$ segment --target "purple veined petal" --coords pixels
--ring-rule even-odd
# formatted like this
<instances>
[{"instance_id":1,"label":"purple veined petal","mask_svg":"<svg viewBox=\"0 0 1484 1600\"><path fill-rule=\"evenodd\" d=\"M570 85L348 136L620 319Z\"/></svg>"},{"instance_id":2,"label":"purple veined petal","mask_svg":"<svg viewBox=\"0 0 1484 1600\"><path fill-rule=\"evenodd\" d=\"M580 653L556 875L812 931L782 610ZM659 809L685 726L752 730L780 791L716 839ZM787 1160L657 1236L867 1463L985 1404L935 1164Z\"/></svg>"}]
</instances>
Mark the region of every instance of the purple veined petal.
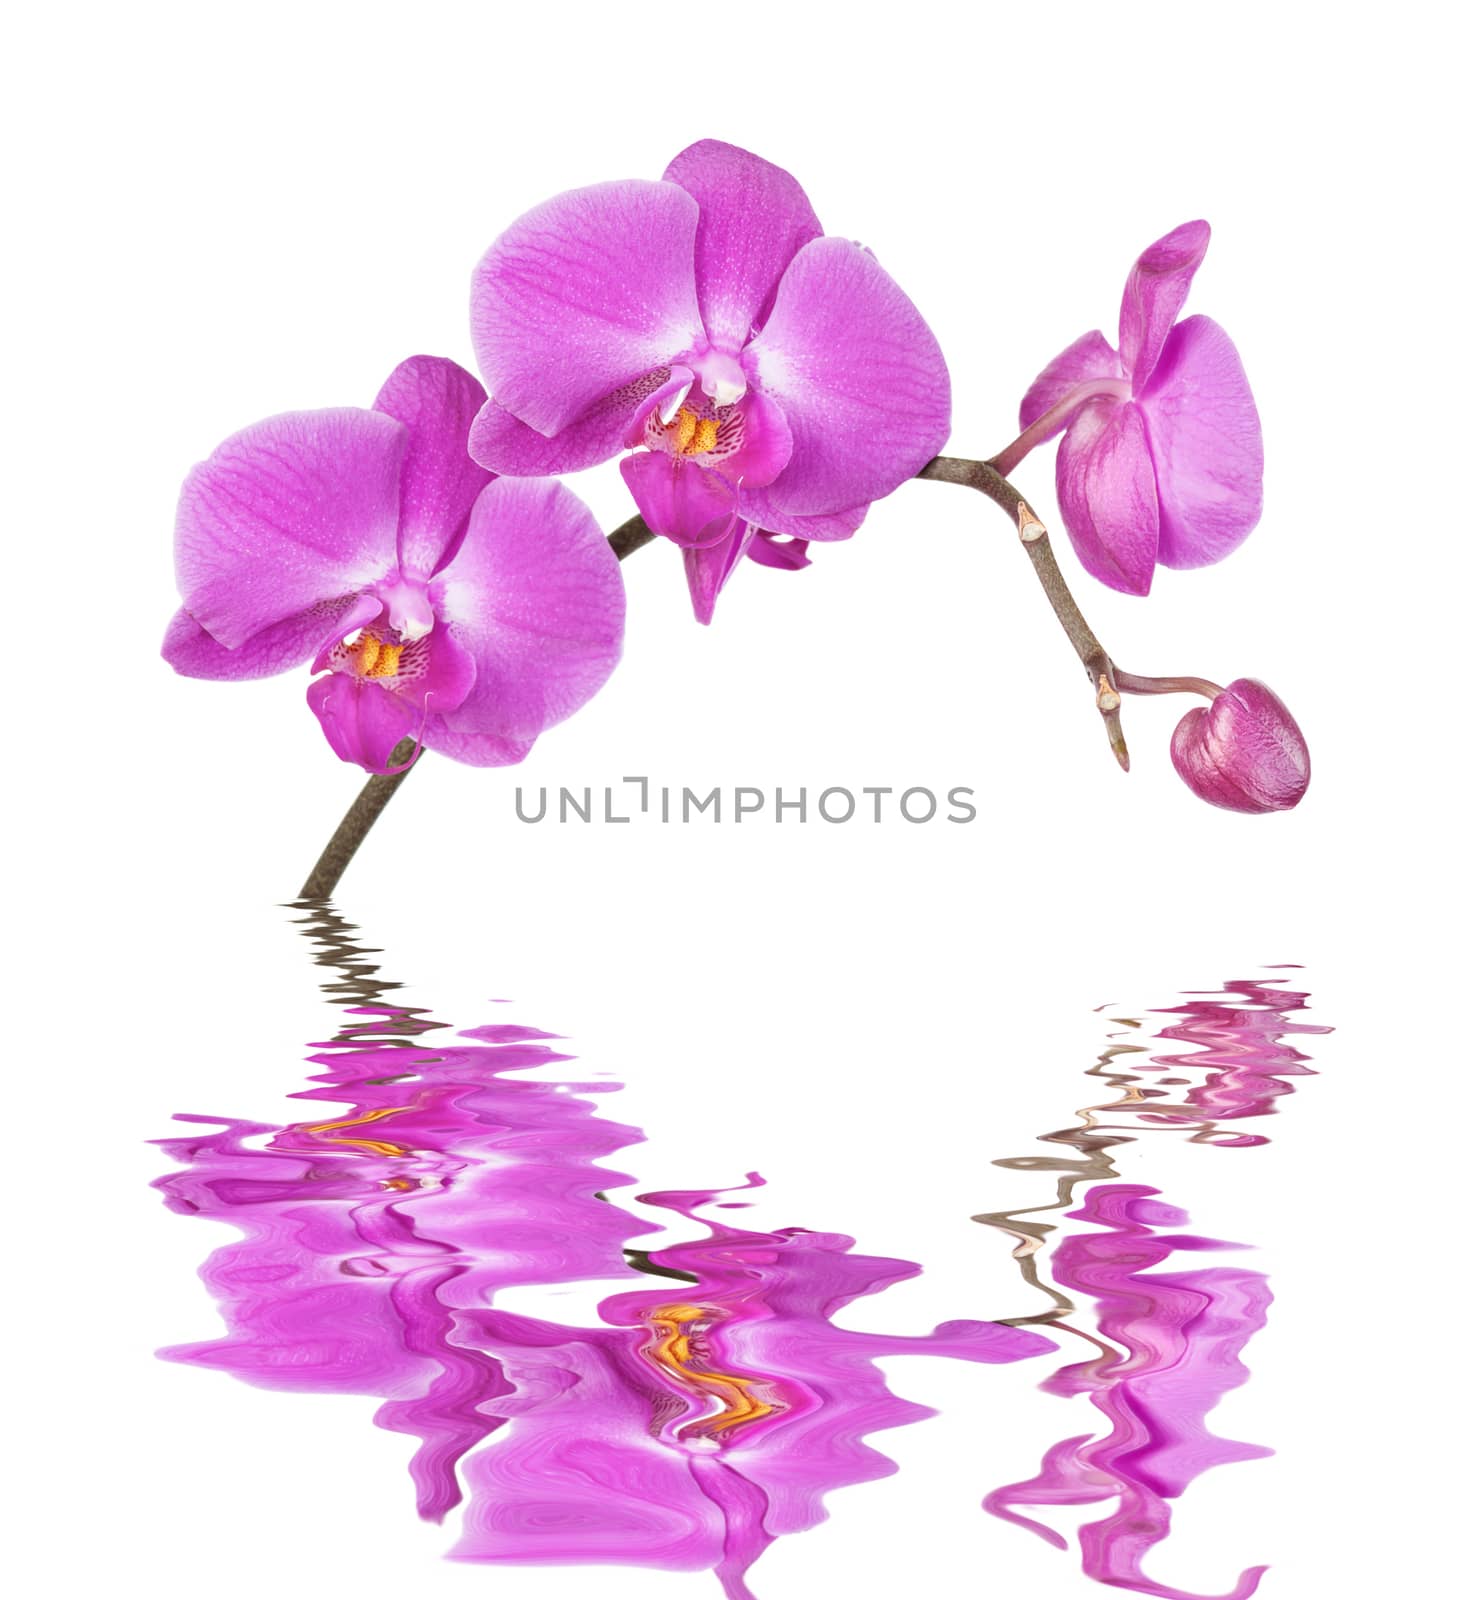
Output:
<instances>
[{"instance_id":1,"label":"purple veined petal","mask_svg":"<svg viewBox=\"0 0 1484 1600\"><path fill-rule=\"evenodd\" d=\"M380 602L368 595L349 595L323 602L284 621L258 631L235 650L229 650L209 634L182 608L169 623L161 654L181 676L222 681L260 679L304 665L329 643L376 617Z\"/></svg>"},{"instance_id":2,"label":"purple veined petal","mask_svg":"<svg viewBox=\"0 0 1484 1600\"><path fill-rule=\"evenodd\" d=\"M1057 493L1071 543L1086 571L1110 587L1129 594L1147 595L1152 580L1158 540L1159 510L1152 462L1140 412L1135 404L1095 399L1079 409L1064 436L1057 457Z\"/></svg>"},{"instance_id":3,"label":"purple veined petal","mask_svg":"<svg viewBox=\"0 0 1484 1600\"><path fill-rule=\"evenodd\" d=\"M1098 379L1118 379L1124 376L1117 354L1099 331L1094 330L1082 336L1053 359L1036 378L1022 400L1019 413L1019 426L1023 431L1082 384ZM1045 435L1048 439L1056 436L1058 429Z\"/></svg>"},{"instance_id":4,"label":"purple veined petal","mask_svg":"<svg viewBox=\"0 0 1484 1600\"><path fill-rule=\"evenodd\" d=\"M403 673L395 691L430 713L442 715L458 708L467 698L477 678L477 664L472 654L453 634L445 623L439 622L427 638L404 647L402 655ZM425 652L424 658L415 665L415 676L408 668L410 660L419 652Z\"/></svg>"},{"instance_id":5,"label":"purple veined petal","mask_svg":"<svg viewBox=\"0 0 1484 1600\"><path fill-rule=\"evenodd\" d=\"M516 764L523 760L533 746L534 740L518 741L490 734L456 733L449 729L445 718L438 713L429 714L423 734L423 743L429 749L463 764L485 767L496 767Z\"/></svg>"},{"instance_id":6,"label":"purple veined petal","mask_svg":"<svg viewBox=\"0 0 1484 1600\"><path fill-rule=\"evenodd\" d=\"M717 598L742 558L753 544L756 530L750 525L738 520L730 536L709 547L686 549L682 555L696 621L708 625L713 619Z\"/></svg>"},{"instance_id":7,"label":"purple veined petal","mask_svg":"<svg viewBox=\"0 0 1484 1600\"><path fill-rule=\"evenodd\" d=\"M582 417L597 401L705 340L695 289L696 201L674 184L636 180L602 184L561 194L527 213L501 235L474 271L472 312L473 343L493 401L549 438Z\"/></svg>"},{"instance_id":8,"label":"purple veined petal","mask_svg":"<svg viewBox=\"0 0 1484 1600\"><path fill-rule=\"evenodd\" d=\"M1220 326L1202 315L1179 322L1169 336L1163 357L1137 404L1144 414L1157 483L1161 514L1158 561L1173 569L1209 565L1229 555L1255 527L1261 515L1264 456L1260 422L1243 367L1232 341Z\"/></svg>"},{"instance_id":9,"label":"purple veined petal","mask_svg":"<svg viewBox=\"0 0 1484 1600\"><path fill-rule=\"evenodd\" d=\"M863 522L871 506L867 503L834 513L809 516L791 516L772 513L765 525L769 534L812 541L833 542L852 537ZM742 513L750 520L760 520L760 509L744 485L741 495ZM754 559L763 559L754 553Z\"/></svg>"},{"instance_id":10,"label":"purple veined petal","mask_svg":"<svg viewBox=\"0 0 1484 1600\"><path fill-rule=\"evenodd\" d=\"M793 434L791 461L771 487L754 492L753 507L765 500L769 513L754 520L775 528L779 517L832 513L883 497L917 472L939 450L949 434L950 380L938 343L913 304L868 251L842 238L823 238L805 245L784 273L767 325L743 354L759 386L780 405Z\"/></svg>"},{"instance_id":11,"label":"purple veined petal","mask_svg":"<svg viewBox=\"0 0 1484 1600\"><path fill-rule=\"evenodd\" d=\"M407 432L399 422L378 412L346 408L275 416L232 436L189 474L183 488L176 520L176 571L183 604L200 625L227 648L237 648L263 629L373 584L395 565L401 464Z\"/></svg>"},{"instance_id":12,"label":"purple veined petal","mask_svg":"<svg viewBox=\"0 0 1484 1600\"><path fill-rule=\"evenodd\" d=\"M662 176L691 194L700 207L695 254L698 301L711 345L738 353L764 321L784 270L803 246L824 232L803 190L790 173L738 147L713 140L700 140L676 156Z\"/></svg>"},{"instance_id":13,"label":"purple veined petal","mask_svg":"<svg viewBox=\"0 0 1484 1600\"><path fill-rule=\"evenodd\" d=\"M680 409L683 400L696 380L692 369L679 365L670 367L657 387L640 395L635 402L623 434L622 443L625 448L633 449L643 442L649 418L658 410L662 420L667 421Z\"/></svg>"},{"instance_id":14,"label":"purple veined petal","mask_svg":"<svg viewBox=\"0 0 1484 1600\"><path fill-rule=\"evenodd\" d=\"M608 679L621 653L625 605L618 562L587 506L566 488L548 480L497 478L483 491L471 514L469 531L456 557L431 586L434 606L455 640L472 655L478 675L466 700L443 717L449 733L482 735L524 744L581 707Z\"/></svg>"},{"instance_id":15,"label":"purple veined petal","mask_svg":"<svg viewBox=\"0 0 1484 1600\"><path fill-rule=\"evenodd\" d=\"M720 473L659 450L641 450L623 458L619 467L645 523L653 532L687 549L703 549L726 539L739 521L737 491Z\"/></svg>"},{"instance_id":16,"label":"purple veined petal","mask_svg":"<svg viewBox=\"0 0 1484 1600\"><path fill-rule=\"evenodd\" d=\"M360 676L355 662L362 648L395 658L379 663L379 670L369 676L374 685L409 702L419 714L452 712L466 699L476 679L476 664L470 652L453 636L445 623L437 622L430 633L409 642L399 642L383 614L373 628L349 641L337 639L317 656L310 669L317 673L329 668L350 676Z\"/></svg>"},{"instance_id":17,"label":"purple veined petal","mask_svg":"<svg viewBox=\"0 0 1484 1600\"><path fill-rule=\"evenodd\" d=\"M657 367L596 402L582 416L549 438L490 401L476 417L469 438L470 455L496 473L522 477L549 476L582 470L608 460L622 452L634 418L644 416L657 402L657 393L671 384L671 374L686 370ZM686 371L685 386L689 386L690 376Z\"/></svg>"},{"instance_id":18,"label":"purple veined petal","mask_svg":"<svg viewBox=\"0 0 1484 1600\"><path fill-rule=\"evenodd\" d=\"M1122 364L1132 383L1135 396L1139 396L1161 356L1167 338L1188 295L1191 283L1206 253L1210 237L1210 224L1198 219L1179 226L1147 248L1137 260L1126 282L1120 311L1119 352Z\"/></svg>"},{"instance_id":19,"label":"purple veined petal","mask_svg":"<svg viewBox=\"0 0 1484 1600\"><path fill-rule=\"evenodd\" d=\"M1258 680L1240 679L1231 683L1206 707L1192 708L1176 726L1171 740L1171 758L1181 777L1197 796L1217 807L1252 814L1292 809L1302 799L1310 781L1310 757L1304 737L1289 709L1273 691Z\"/></svg>"},{"instance_id":20,"label":"purple veined petal","mask_svg":"<svg viewBox=\"0 0 1484 1600\"><path fill-rule=\"evenodd\" d=\"M332 748L342 760L356 765L373 774L387 771L393 749L405 737L416 732L423 718L408 701L370 682L341 672L333 672L310 683L306 698Z\"/></svg>"},{"instance_id":21,"label":"purple veined petal","mask_svg":"<svg viewBox=\"0 0 1484 1600\"><path fill-rule=\"evenodd\" d=\"M743 443L736 453L719 464L723 473L738 484L764 488L772 484L785 469L793 454L793 438L785 413L771 397L760 391L746 394L737 404L743 418Z\"/></svg>"},{"instance_id":22,"label":"purple veined petal","mask_svg":"<svg viewBox=\"0 0 1484 1600\"><path fill-rule=\"evenodd\" d=\"M491 474L468 456L469 428L486 400L479 380L449 359L415 355L399 364L382 387L372 407L404 424L408 437L401 470L398 564L404 576L425 580L451 557L464 530L471 506Z\"/></svg>"}]
</instances>

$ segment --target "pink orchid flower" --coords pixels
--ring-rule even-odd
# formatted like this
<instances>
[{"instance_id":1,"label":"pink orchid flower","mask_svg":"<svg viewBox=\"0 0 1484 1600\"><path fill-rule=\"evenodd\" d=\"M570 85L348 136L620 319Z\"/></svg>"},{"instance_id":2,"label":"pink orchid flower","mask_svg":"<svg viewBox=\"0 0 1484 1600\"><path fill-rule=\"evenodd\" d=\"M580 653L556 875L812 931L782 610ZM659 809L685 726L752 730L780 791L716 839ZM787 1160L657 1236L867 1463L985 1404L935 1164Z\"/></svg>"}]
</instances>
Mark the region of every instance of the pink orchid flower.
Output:
<instances>
[{"instance_id":1,"label":"pink orchid flower","mask_svg":"<svg viewBox=\"0 0 1484 1600\"><path fill-rule=\"evenodd\" d=\"M1084 335L1053 360L1034 382L1021 404L1020 426L1032 436L1011 447L1016 455L1065 429L1057 460L1057 494L1073 547L1088 572L1117 591L1147 595L1156 565L1185 569L1212 564L1233 552L1256 526L1262 507L1263 446L1258 415L1239 356L1228 334L1205 315L1176 321L1210 241L1208 223L1192 220L1170 232L1143 252L1129 275L1123 295L1117 352L1097 330Z\"/></svg>"},{"instance_id":2,"label":"pink orchid flower","mask_svg":"<svg viewBox=\"0 0 1484 1600\"><path fill-rule=\"evenodd\" d=\"M257 679L312 662L309 703L337 755L372 772L386 771L393 748L406 736L465 763L493 766L520 761L541 732L578 710L608 678L621 651L625 599L615 556L585 505L559 484L496 481L466 455L467 430L485 397L479 382L451 361L415 355L393 371L370 410L346 408L274 416L231 437L189 475L182 493L176 525L176 568L184 605L169 625L162 654L180 674L207 679Z\"/></svg>"},{"instance_id":3,"label":"pink orchid flower","mask_svg":"<svg viewBox=\"0 0 1484 1600\"><path fill-rule=\"evenodd\" d=\"M1310 756L1302 733L1289 710L1273 691L1257 680L1239 679L1228 685L1208 706L1190 709L1175 727L1171 743L1171 758L1185 784L1204 801L1219 807L1248 814L1289 810L1301 801L1310 780Z\"/></svg>"},{"instance_id":4,"label":"pink orchid flower","mask_svg":"<svg viewBox=\"0 0 1484 1600\"><path fill-rule=\"evenodd\" d=\"M491 395L468 441L474 458L499 473L519 476L578 471L632 448L621 469L648 526L683 547L696 616L709 622L720 588L745 553L775 567L804 565L797 541L844 539L858 529L869 505L915 474L946 442L950 384L941 351L921 315L867 249L844 238L826 237L802 188L789 173L737 147L707 139L679 153L659 181L614 181L558 195L521 218L502 234L476 268L473 289L473 340Z\"/></svg>"}]
</instances>

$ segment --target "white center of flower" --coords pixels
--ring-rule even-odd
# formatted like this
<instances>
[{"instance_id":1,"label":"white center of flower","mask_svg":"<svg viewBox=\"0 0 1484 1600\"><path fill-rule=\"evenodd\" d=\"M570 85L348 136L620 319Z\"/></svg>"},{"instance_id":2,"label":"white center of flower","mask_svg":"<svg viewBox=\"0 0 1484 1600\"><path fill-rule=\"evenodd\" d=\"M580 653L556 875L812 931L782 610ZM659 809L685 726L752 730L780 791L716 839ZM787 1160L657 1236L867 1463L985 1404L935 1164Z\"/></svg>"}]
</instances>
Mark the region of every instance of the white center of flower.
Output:
<instances>
[{"instance_id":1,"label":"white center of flower","mask_svg":"<svg viewBox=\"0 0 1484 1600\"><path fill-rule=\"evenodd\" d=\"M703 393L719 408L734 405L747 392L747 381L739 360L734 356L709 349L702 357L685 362L695 371Z\"/></svg>"}]
</instances>

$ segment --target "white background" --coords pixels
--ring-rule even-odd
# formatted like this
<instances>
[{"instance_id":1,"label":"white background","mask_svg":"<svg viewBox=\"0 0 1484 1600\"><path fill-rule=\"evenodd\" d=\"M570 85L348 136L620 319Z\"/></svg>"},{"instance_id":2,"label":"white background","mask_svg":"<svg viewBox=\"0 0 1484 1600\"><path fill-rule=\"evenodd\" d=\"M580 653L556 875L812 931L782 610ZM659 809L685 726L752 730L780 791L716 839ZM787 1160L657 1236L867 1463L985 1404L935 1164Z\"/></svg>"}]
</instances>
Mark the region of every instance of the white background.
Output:
<instances>
[{"instance_id":1,"label":"white background","mask_svg":"<svg viewBox=\"0 0 1484 1600\"><path fill-rule=\"evenodd\" d=\"M467 273L503 225L550 192L615 176L653 176L694 137L733 139L795 171L828 229L868 242L934 325L955 376L954 453L985 456L1009 441L1021 392L1047 358L1093 325L1115 333L1121 281L1139 248L1195 214L1215 230L1189 306L1222 321L1242 351L1266 426L1267 514L1233 559L1127 600L1069 572L1109 650L1133 671L1266 678L1305 726L1316 777L1297 813L1250 819L1203 808L1177 781L1164 750L1183 701L1128 705L1133 774L1115 769L1079 672L1002 517L962 490L911 483L802 575L740 571L709 631L691 623L677 554L650 548L629 563L630 644L611 686L512 773L420 765L345 880L339 899L416 1003L463 1027L500 1014L572 1036L580 1067L630 1085L602 1108L652 1135L614 1160L648 1187L723 1185L761 1168L756 1221L851 1231L865 1249L924 1261L924 1277L847 1313L849 1324L923 1332L938 1318L1028 1310L1002 1240L967 1217L1041 1196L988 1163L1071 1121L1110 1022L1278 962L1299 962L1330 1035L1260 1151L1225 1152L1152 1135L1123 1167L1190 1208L1201 1232L1258 1243L1278 1300L1217 1430L1279 1447L1273 1460L1218 1469L1192 1489L1150 1571L1174 1585L1219 1594L1247 1562L1271 1561L1267 1598L1451 1592L1463 1583L1474 1282L1461 1216L1477 1051L1473 772L1478 734L1475 181L1465 171L1468 50L1443 7L1147 6L831 8L742 2L724 7L48 6L9 26L6 73L8 648L13 864L8 1417L25 1540L23 1594L61 1597L168 1584L299 1599L337 1588L443 1597L711 1596L709 1575L454 1567L412 1513L404 1439L370 1427L371 1401L268 1394L152 1360L152 1348L217 1330L195 1268L213 1240L147 1189L173 1111L279 1116L330 1016L282 912L356 785L304 708L302 675L237 687L176 680L155 655L174 600L169 536L180 477L225 435L271 411L368 402L398 359L420 350L468 361ZM777 1544L753 1573L766 1600L819 1593L1091 1594L1075 1560L981 1514L979 1496L1091 1421L1032 1387L1055 1361L992 1369L897 1360L894 1386L944 1415L879 1440L903 1472L836 1495L827 1526ZM974 825L519 826L513 786L604 785L632 772L691 787L974 786ZM612 464L577 483L606 527L630 514ZM1065 549L1045 450L1018 473Z\"/></svg>"}]
</instances>

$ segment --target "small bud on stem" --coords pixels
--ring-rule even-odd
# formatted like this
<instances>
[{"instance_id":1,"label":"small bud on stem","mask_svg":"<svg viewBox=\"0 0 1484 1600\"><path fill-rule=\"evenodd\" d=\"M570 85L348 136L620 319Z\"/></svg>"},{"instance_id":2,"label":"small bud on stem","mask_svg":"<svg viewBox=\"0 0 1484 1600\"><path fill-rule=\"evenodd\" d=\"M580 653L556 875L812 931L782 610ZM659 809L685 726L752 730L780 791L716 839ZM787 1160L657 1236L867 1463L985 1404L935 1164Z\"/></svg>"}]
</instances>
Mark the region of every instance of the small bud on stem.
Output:
<instances>
[{"instance_id":1,"label":"small bud on stem","mask_svg":"<svg viewBox=\"0 0 1484 1600\"><path fill-rule=\"evenodd\" d=\"M1019 534L1022 541L1029 544L1043 537L1047 531L1046 526L1037 519L1026 503L1022 501L1018 505L1016 511Z\"/></svg>"}]
</instances>

